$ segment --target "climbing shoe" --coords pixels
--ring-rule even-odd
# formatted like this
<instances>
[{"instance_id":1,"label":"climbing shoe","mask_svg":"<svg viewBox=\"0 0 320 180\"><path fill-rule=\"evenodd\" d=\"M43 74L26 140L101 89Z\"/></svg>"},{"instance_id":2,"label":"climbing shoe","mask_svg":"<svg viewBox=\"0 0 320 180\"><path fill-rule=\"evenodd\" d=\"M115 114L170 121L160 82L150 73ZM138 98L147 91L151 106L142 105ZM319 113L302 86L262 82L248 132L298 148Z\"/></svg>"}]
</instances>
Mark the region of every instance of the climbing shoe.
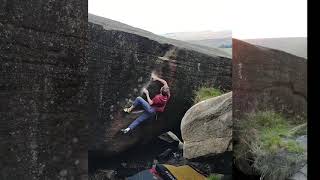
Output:
<instances>
[{"instance_id":1,"label":"climbing shoe","mask_svg":"<svg viewBox=\"0 0 320 180\"><path fill-rule=\"evenodd\" d=\"M130 112L129 108L124 108L123 111L127 113L130 113L131 111Z\"/></svg>"},{"instance_id":2,"label":"climbing shoe","mask_svg":"<svg viewBox=\"0 0 320 180\"><path fill-rule=\"evenodd\" d=\"M128 133L130 130L130 128L125 128L127 129L121 129L120 131L124 134Z\"/></svg>"}]
</instances>

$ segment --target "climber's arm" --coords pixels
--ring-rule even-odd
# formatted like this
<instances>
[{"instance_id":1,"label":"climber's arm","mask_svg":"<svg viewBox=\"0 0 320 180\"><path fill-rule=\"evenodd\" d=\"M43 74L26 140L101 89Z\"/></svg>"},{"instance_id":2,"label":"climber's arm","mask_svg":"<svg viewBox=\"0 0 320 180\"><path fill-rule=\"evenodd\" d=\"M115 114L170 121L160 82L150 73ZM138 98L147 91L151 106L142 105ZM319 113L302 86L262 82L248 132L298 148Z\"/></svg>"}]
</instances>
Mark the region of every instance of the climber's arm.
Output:
<instances>
[{"instance_id":1,"label":"climber's arm","mask_svg":"<svg viewBox=\"0 0 320 180\"><path fill-rule=\"evenodd\" d=\"M153 81L157 81L156 80L161 82L162 83L164 88L169 88L169 87L166 81L165 80L160 78L153 73L152 72L151 78L152 76ZM168 95L170 98L170 91L168 91Z\"/></svg>"},{"instance_id":2,"label":"climber's arm","mask_svg":"<svg viewBox=\"0 0 320 180\"><path fill-rule=\"evenodd\" d=\"M169 89L168 94L169 98L171 96L170 91Z\"/></svg>"},{"instance_id":3,"label":"climber's arm","mask_svg":"<svg viewBox=\"0 0 320 180\"><path fill-rule=\"evenodd\" d=\"M152 106L153 102L150 97L149 95L149 91L145 88L143 90L143 94L144 92L147 98L147 100L150 106L151 104Z\"/></svg>"},{"instance_id":4,"label":"climber's arm","mask_svg":"<svg viewBox=\"0 0 320 180\"><path fill-rule=\"evenodd\" d=\"M155 82L156 80L161 82L163 85L163 86L168 87L169 87L166 81L165 80L160 78L154 74L152 74L152 78Z\"/></svg>"}]
</instances>

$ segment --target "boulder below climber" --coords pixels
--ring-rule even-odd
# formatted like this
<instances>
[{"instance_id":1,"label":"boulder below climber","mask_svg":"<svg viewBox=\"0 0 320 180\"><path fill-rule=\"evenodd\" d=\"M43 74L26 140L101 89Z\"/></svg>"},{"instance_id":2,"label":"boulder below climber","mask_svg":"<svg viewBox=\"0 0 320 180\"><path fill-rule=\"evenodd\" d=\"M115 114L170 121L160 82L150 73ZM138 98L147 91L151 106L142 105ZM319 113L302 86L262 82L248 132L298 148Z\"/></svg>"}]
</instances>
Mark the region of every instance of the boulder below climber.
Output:
<instances>
[{"instance_id":1,"label":"boulder below climber","mask_svg":"<svg viewBox=\"0 0 320 180\"><path fill-rule=\"evenodd\" d=\"M200 102L190 108L185 114L182 120L181 125L181 130L182 136L184 143L183 152L183 156L188 159L196 158L201 157L205 157L222 153L232 150L232 142L231 144L232 136L232 92L230 92L217 97L206 100Z\"/></svg>"},{"instance_id":2,"label":"boulder below climber","mask_svg":"<svg viewBox=\"0 0 320 180\"><path fill-rule=\"evenodd\" d=\"M162 43L140 35L128 32L118 28L116 22L111 22L107 19L102 19L102 23L92 22L89 18L88 37L88 49L87 54L89 66L88 73L90 91L89 100L90 107L89 111L90 119L89 135L90 141L88 149L93 154L99 154L108 157L121 153L136 145L147 143L149 141L165 132L179 130L181 120L186 111L192 106L192 100L194 96L194 91L201 87L206 86L215 87L225 90L231 90L232 86L231 82L232 62L230 58L210 55L191 50L178 47L169 43ZM123 112L123 108L130 106L137 96L142 96L141 89L147 87L150 93L151 98L158 94L162 83L149 80L152 72L167 81L170 87L171 98L168 102L164 112L158 114L157 118L142 123L130 133L124 135L120 133L120 129L125 128L136 119L139 114L128 114ZM105 24L108 24L107 29Z\"/></svg>"}]
</instances>

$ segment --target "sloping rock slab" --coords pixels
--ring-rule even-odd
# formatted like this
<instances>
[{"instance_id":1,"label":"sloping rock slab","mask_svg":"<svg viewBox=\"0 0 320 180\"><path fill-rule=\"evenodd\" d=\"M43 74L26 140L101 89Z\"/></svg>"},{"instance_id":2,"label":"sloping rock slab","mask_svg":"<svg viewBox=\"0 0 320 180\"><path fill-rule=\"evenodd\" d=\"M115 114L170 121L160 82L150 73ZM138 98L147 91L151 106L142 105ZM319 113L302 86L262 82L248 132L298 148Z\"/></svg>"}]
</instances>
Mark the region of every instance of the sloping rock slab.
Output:
<instances>
[{"instance_id":1,"label":"sloping rock slab","mask_svg":"<svg viewBox=\"0 0 320 180\"><path fill-rule=\"evenodd\" d=\"M182 136L184 143L183 153L185 158L190 159L200 157L213 155L223 153L226 151L231 151L232 147L232 142L231 144L232 136L232 91L223 95L206 100L196 104L189 109L184 116L181 123L181 130Z\"/></svg>"}]
</instances>

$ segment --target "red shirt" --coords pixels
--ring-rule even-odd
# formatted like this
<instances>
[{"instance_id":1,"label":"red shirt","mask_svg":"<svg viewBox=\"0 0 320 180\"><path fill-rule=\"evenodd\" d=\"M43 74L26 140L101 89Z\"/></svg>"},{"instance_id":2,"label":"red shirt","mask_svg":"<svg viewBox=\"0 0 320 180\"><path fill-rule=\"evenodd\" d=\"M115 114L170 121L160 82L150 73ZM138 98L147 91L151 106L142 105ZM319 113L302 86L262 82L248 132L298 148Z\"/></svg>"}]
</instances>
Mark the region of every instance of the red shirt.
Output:
<instances>
[{"instance_id":1,"label":"red shirt","mask_svg":"<svg viewBox=\"0 0 320 180\"><path fill-rule=\"evenodd\" d=\"M161 94L159 94L155 96L152 100L153 102L152 107L154 107L156 112L163 112L165 108L166 104L170 97L171 96L165 96Z\"/></svg>"}]
</instances>

